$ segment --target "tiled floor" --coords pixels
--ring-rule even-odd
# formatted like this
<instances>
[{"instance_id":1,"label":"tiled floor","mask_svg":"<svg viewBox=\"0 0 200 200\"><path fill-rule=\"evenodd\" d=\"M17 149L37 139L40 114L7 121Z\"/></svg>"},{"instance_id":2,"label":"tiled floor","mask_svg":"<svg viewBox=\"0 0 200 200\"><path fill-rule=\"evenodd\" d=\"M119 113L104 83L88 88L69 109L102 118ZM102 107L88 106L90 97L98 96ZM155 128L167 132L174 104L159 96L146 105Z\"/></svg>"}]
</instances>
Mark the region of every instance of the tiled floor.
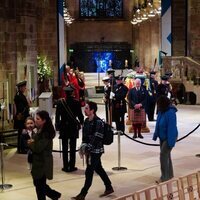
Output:
<instances>
[{"instance_id":1,"label":"tiled floor","mask_svg":"<svg viewBox=\"0 0 200 200\"><path fill-rule=\"evenodd\" d=\"M160 174L159 155L159 146L154 146L144 145L133 141L125 136L120 136L120 155L121 159L119 160L119 154L118 137L116 136L113 144L109 146L105 146L105 153L102 158L103 165L111 178L115 192L111 196L100 199L104 200L113 199L121 195L135 191L154 184L156 179L158 179ZM5 183L14 185L11 189L4 190L0 192L0 200L36 200L36 196L29 170L27 169L26 155L18 154L17 155L15 147L14 149L4 151ZM199 128L188 137L177 143L176 147L173 149L172 154L175 176L176 177L182 176L200 170L200 158L195 157L196 153L200 153L200 128ZM62 194L61 200L68 200L73 196L78 194L84 182L84 169L83 162L77 153L77 163L78 171L71 173L65 173L61 171L62 165L61 154L54 152L54 179L48 182L51 186L61 192ZM200 121L200 106L178 105L178 110L177 114L179 135L180 138L185 135L196 127ZM99 177L95 174L92 186L86 198L88 200L94 200L99 199L99 195L104 191L104 187ZM151 133L145 133L144 136L143 142L156 144L151 139L155 126L155 122L149 122L147 123ZM104 109L103 105L99 105L99 116L104 117ZM54 149L59 149L59 142L58 138L54 138ZM126 167L128 170L113 170L112 167ZM132 136L131 132L126 134ZM78 145L81 142L79 138Z\"/></svg>"}]
</instances>

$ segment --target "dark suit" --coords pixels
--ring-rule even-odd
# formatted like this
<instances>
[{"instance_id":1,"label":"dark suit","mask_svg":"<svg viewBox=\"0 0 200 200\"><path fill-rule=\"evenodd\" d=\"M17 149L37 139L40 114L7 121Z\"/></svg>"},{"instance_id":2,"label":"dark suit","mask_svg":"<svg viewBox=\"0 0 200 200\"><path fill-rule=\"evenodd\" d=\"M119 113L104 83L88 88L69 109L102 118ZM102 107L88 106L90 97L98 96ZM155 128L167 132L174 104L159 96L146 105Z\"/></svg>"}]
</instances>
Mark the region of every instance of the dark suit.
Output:
<instances>
[{"instance_id":1,"label":"dark suit","mask_svg":"<svg viewBox=\"0 0 200 200\"><path fill-rule=\"evenodd\" d=\"M14 117L14 128L17 129L18 129L18 142L17 146L18 152L19 153L21 152L21 148L20 139L22 131L25 127L25 120L29 115L29 105L26 96L20 91L18 91L15 96L14 98L14 102L16 107L16 115ZM21 118L17 117L21 115Z\"/></svg>"},{"instance_id":2,"label":"dark suit","mask_svg":"<svg viewBox=\"0 0 200 200\"><path fill-rule=\"evenodd\" d=\"M148 92L147 101L146 109L145 109L147 113L148 119L149 121L153 121L154 120L155 104L156 106L157 93L156 93L158 85L158 81L154 80L156 79L150 78L150 91Z\"/></svg>"},{"instance_id":3,"label":"dark suit","mask_svg":"<svg viewBox=\"0 0 200 200\"><path fill-rule=\"evenodd\" d=\"M116 84L114 87L113 91L115 95L112 101L112 117L114 122L115 120L116 124L116 129L123 132L125 131L125 127L124 116L127 111L126 102L126 100L125 99L128 92L128 88L122 83L120 84Z\"/></svg>"},{"instance_id":4,"label":"dark suit","mask_svg":"<svg viewBox=\"0 0 200 200\"><path fill-rule=\"evenodd\" d=\"M79 128L75 120L65 108L64 105L71 110L71 111L76 119L77 116L81 124L83 124L84 117L82 113L80 102L74 99L73 97L69 96L66 101L63 99L58 101L57 107L56 110L56 114L55 119L56 129L60 131L60 139L62 139L62 144L63 164L63 170L66 171L71 171L75 168L76 154L76 143L77 139L79 136ZM68 145L70 149L70 155L68 158ZM63 105L62 101L66 103Z\"/></svg>"},{"instance_id":5,"label":"dark suit","mask_svg":"<svg viewBox=\"0 0 200 200\"><path fill-rule=\"evenodd\" d=\"M105 85L104 88L104 100L105 104L106 118L106 122L110 123L109 122L110 108L111 104L110 106L110 98L111 86L109 85Z\"/></svg>"}]
</instances>

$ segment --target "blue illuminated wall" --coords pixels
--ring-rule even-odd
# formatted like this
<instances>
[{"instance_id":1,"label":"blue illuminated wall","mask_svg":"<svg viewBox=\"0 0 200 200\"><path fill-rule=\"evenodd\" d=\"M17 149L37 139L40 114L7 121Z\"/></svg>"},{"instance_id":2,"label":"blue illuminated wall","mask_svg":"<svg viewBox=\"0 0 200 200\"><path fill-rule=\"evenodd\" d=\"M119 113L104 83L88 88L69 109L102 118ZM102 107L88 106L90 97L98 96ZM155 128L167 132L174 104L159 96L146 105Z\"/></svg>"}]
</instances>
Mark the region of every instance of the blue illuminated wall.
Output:
<instances>
[{"instance_id":1,"label":"blue illuminated wall","mask_svg":"<svg viewBox=\"0 0 200 200\"><path fill-rule=\"evenodd\" d=\"M77 43L69 47L74 51L70 54L72 55L74 59L74 65L80 69L81 71L88 72L106 72L108 68L112 67L114 69L124 69L125 67L125 60L128 60L128 64L130 68L132 65L132 60L130 50L130 45L126 43Z\"/></svg>"}]
</instances>

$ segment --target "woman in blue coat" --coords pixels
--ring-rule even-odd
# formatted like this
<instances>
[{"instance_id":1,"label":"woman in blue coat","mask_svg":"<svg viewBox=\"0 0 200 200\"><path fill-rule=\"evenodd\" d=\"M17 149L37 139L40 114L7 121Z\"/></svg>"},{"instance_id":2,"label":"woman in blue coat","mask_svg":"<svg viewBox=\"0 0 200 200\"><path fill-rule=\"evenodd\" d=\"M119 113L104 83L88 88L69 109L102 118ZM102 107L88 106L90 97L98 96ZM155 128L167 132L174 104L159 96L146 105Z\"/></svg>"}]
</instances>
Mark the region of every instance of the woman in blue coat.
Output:
<instances>
[{"instance_id":1,"label":"woman in blue coat","mask_svg":"<svg viewBox=\"0 0 200 200\"><path fill-rule=\"evenodd\" d=\"M173 147L174 147L178 136L177 123L176 114L177 110L176 107L172 106L170 103L170 99L163 95L158 98L157 103L158 113L155 131L153 136L153 140L157 140L158 137L160 140L160 159L161 171L161 175L160 179L155 182L159 183L170 179L174 177L171 156L171 151Z\"/></svg>"}]
</instances>

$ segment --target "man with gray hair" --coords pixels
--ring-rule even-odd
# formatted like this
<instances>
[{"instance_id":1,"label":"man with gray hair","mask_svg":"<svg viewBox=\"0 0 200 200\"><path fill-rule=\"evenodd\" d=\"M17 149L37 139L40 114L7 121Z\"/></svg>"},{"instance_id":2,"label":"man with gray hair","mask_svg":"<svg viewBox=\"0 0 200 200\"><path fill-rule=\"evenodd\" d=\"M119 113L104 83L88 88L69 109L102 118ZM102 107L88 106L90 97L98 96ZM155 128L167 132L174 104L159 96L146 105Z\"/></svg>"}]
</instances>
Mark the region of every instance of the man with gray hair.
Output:
<instances>
[{"instance_id":1,"label":"man with gray hair","mask_svg":"<svg viewBox=\"0 0 200 200\"><path fill-rule=\"evenodd\" d=\"M134 87L129 91L128 96L129 107L131 110L131 116L132 124L134 132L133 138L137 138L138 137L142 139L143 137L141 133L142 124L146 121L146 114L144 108L145 108L145 104L146 92L145 88L142 86L141 85L141 81L138 77L135 81L135 87Z\"/></svg>"}]
</instances>

